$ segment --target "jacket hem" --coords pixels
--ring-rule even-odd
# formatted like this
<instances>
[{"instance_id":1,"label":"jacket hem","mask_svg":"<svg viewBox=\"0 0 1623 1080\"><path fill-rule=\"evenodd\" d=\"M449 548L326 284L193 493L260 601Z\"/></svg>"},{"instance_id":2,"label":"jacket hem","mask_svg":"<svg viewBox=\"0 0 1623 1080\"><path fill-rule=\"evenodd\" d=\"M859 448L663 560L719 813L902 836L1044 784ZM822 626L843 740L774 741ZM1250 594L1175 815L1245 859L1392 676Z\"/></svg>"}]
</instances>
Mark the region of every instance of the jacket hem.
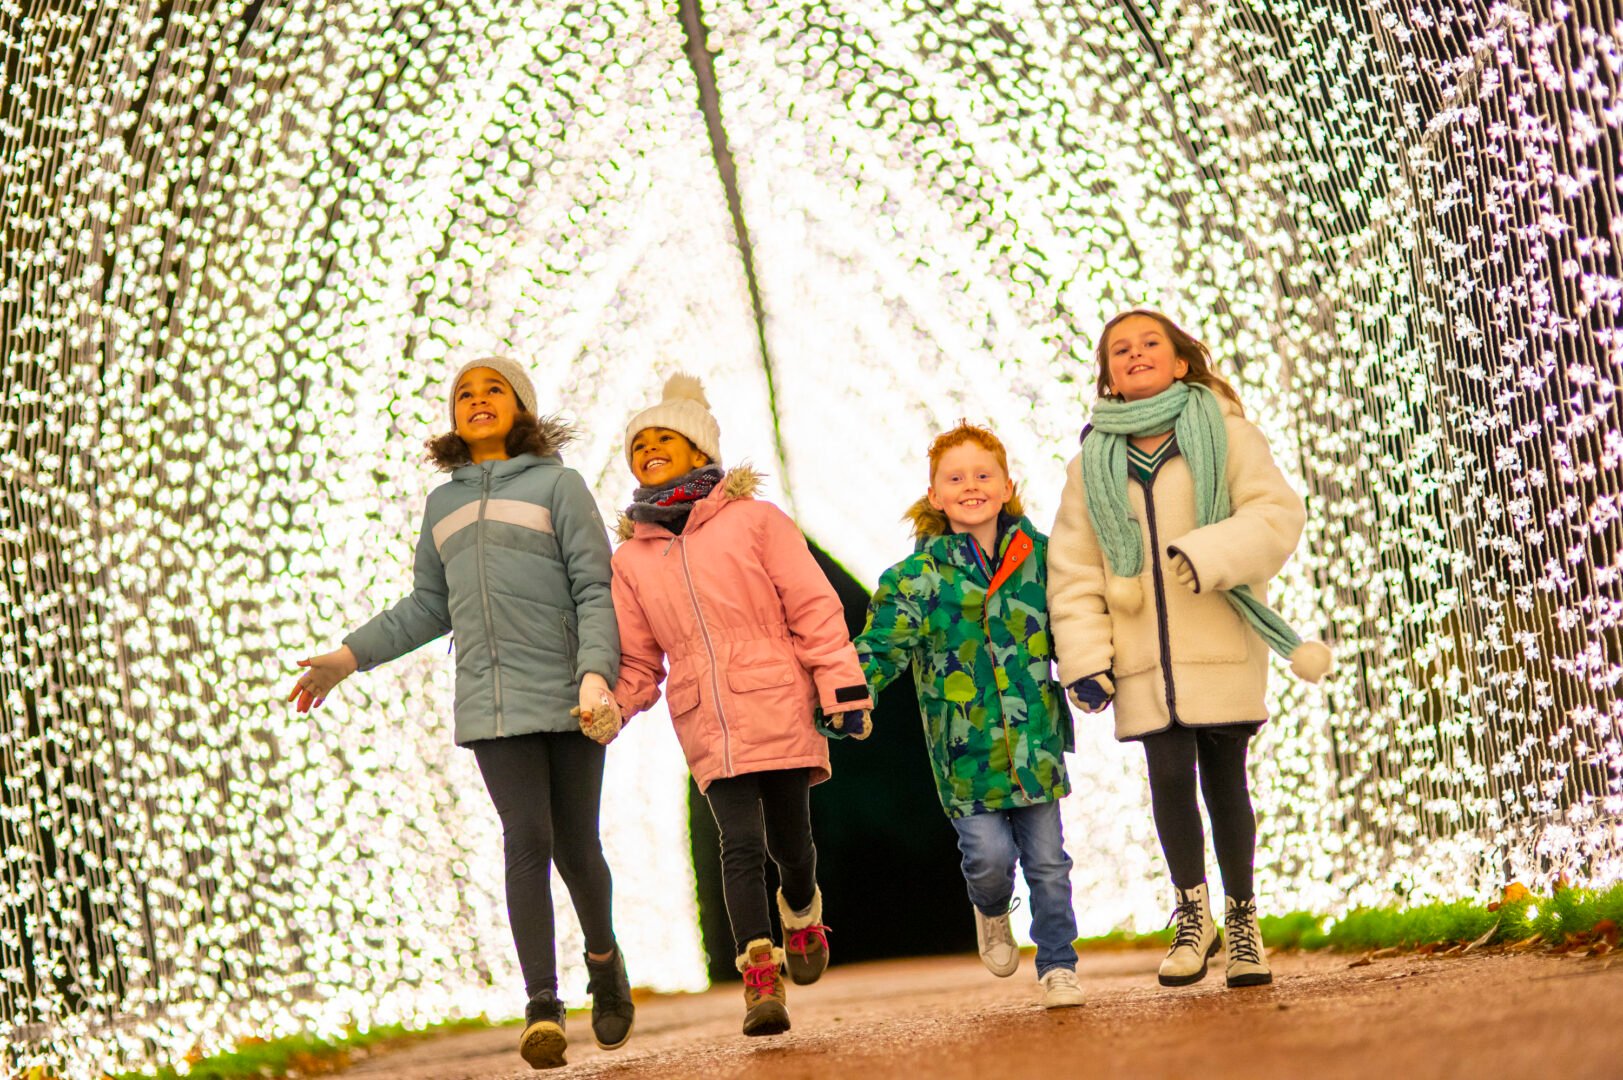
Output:
<instances>
[{"instance_id":1,"label":"jacket hem","mask_svg":"<svg viewBox=\"0 0 1623 1080\"><path fill-rule=\"evenodd\" d=\"M1156 729L1117 736L1117 742L1140 741L1148 736L1165 733L1175 727L1183 727L1191 730L1217 728L1226 728L1250 726L1259 728L1267 722L1267 718L1248 720L1201 722L1191 722L1180 718Z\"/></svg>"}]
</instances>

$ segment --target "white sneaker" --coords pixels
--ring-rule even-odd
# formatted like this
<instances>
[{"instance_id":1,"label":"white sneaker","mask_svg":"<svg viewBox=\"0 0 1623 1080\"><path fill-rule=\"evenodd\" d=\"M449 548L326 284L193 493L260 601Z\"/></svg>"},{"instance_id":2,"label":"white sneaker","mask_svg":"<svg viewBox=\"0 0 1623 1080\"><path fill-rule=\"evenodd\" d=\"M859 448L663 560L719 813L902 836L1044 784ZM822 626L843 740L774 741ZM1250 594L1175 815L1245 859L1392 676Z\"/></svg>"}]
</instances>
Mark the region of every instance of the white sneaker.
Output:
<instances>
[{"instance_id":1,"label":"white sneaker","mask_svg":"<svg viewBox=\"0 0 1623 1080\"><path fill-rule=\"evenodd\" d=\"M1079 1006L1084 1004L1084 997L1073 969L1058 967L1051 969L1041 977L1040 982L1043 988L1042 1006L1049 1009Z\"/></svg>"},{"instance_id":2,"label":"white sneaker","mask_svg":"<svg viewBox=\"0 0 1623 1080\"><path fill-rule=\"evenodd\" d=\"M1257 919L1255 899L1236 901L1231 897L1226 899L1225 928L1228 948L1226 980L1229 987L1240 987L1266 985L1272 982L1271 971L1267 963Z\"/></svg>"},{"instance_id":3,"label":"white sneaker","mask_svg":"<svg viewBox=\"0 0 1623 1080\"><path fill-rule=\"evenodd\" d=\"M975 917L977 941L980 957L987 969L997 976L1006 977L1013 975L1018 968L1020 956L1010 925L1010 915L1019 901L1014 900L1003 914L995 916L987 916L972 904Z\"/></svg>"},{"instance_id":4,"label":"white sneaker","mask_svg":"<svg viewBox=\"0 0 1623 1080\"><path fill-rule=\"evenodd\" d=\"M1206 883L1189 890L1176 890L1177 901L1171 921L1176 924L1175 940L1159 968L1159 983L1164 986L1185 986L1199 982L1206 975L1208 959L1220 949L1221 940L1210 912Z\"/></svg>"}]
</instances>

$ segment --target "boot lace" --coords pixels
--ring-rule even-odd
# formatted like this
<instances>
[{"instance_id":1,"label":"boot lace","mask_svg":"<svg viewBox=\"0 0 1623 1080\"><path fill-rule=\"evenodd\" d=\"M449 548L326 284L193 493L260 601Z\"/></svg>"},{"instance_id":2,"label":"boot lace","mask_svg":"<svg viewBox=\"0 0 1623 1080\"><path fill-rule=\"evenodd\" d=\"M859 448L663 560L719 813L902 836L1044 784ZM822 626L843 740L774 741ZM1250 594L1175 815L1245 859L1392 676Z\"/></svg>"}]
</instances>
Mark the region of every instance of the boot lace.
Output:
<instances>
[{"instance_id":1,"label":"boot lace","mask_svg":"<svg viewBox=\"0 0 1623 1080\"><path fill-rule=\"evenodd\" d=\"M814 936L820 943L821 947L826 950L828 946L827 935L831 928L821 924L813 924L808 926L789 931L785 938L785 947L787 951L797 953L803 959L807 958L811 945L811 940Z\"/></svg>"},{"instance_id":2,"label":"boot lace","mask_svg":"<svg viewBox=\"0 0 1623 1080\"><path fill-rule=\"evenodd\" d=\"M1254 900L1235 902L1226 914L1225 924L1231 961L1261 964L1260 937L1256 924L1256 908Z\"/></svg>"},{"instance_id":3,"label":"boot lace","mask_svg":"<svg viewBox=\"0 0 1623 1080\"><path fill-rule=\"evenodd\" d=\"M1188 947L1193 950L1199 950L1202 933L1201 906L1197 899L1192 897L1178 901L1168 924L1176 923L1177 927L1172 948Z\"/></svg>"},{"instance_id":4,"label":"boot lace","mask_svg":"<svg viewBox=\"0 0 1623 1080\"><path fill-rule=\"evenodd\" d=\"M746 967L743 973L743 980L747 987L759 996L770 996L774 994L779 976L777 966L770 962Z\"/></svg>"}]
</instances>

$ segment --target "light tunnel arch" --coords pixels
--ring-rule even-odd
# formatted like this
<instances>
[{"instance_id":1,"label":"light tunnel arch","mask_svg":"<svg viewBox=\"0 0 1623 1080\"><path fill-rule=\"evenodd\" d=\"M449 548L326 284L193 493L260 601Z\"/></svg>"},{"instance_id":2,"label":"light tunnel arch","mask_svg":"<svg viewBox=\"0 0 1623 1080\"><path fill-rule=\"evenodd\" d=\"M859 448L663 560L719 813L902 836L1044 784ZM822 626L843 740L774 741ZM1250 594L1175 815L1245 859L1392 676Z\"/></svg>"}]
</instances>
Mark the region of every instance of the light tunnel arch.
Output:
<instances>
[{"instance_id":1,"label":"light tunnel arch","mask_svg":"<svg viewBox=\"0 0 1623 1080\"><path fill-rule=\"evenodd\" d=\"M1310 500L1310 532L1285 581L1284 610L1341 644L1343 673L1321 693L1275 681L1279 715L1259 762L1263 886L1281 908L1467 892L1496 879L1615 881L1620 816L1618 306L1618 11L1598 0L1558 16L1523 4L1238 2L1176 10L1145 4L648 4L28 4L4 14L0 458L0 561L5 572L0 1025L15 1063L167 1058L241 1033L505 1009L511 962L491 853L499 841L471 766L448 745L442 660L433 649L347 686L313 727L274 704L286 664L403 590L426 472L418 448L444 415L439 381L458 357L499 349L528 361L546 400L584 429L571 455L609 512L625 498L619 423L677 365L705 374L722 418L724 452L762 464L810 534L866 581L907 547L897 518L918 489L928 433L963 414L987 418L1007 438L1042 522L1090 398L1092 334L1117 306L1150 300L1209 339ZM1161 902L1138 764L1102 737L1085 747L1068 815L1085 922L1147 921ZM698 86L712 78L766 322L757 326ZM629 780L675 809L683 775L671 747L640 731L617 752ZM677 987L698 978L696 944L647 937L643 973ZM609 815L611 853L668 845ZM689 61L693 15L703 18L711 73ZM687 871L662 861L638 887L654 892Z\"/></svg>"}]
</instances>

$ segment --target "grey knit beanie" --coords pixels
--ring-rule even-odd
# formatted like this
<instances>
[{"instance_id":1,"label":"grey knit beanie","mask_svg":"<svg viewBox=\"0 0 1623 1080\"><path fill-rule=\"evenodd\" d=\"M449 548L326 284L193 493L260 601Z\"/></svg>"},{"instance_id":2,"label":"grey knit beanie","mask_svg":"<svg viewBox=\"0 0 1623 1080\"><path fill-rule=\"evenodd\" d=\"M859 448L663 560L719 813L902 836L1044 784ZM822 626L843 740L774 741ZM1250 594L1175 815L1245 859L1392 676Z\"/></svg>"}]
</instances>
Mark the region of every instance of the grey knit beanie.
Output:
<instances>
[{"instance_id":1,"label":"grey knit beanie","mask_svg":"<svg viewBox=\"0 0 1623 1080\"><path fill-rule=\"evenodd\" d=\"M631 445L638 433L649 428L663 428L675 431L687 437L697 449L706 455L712 465L720 464L719 424L712 414L700 380L691 374L676 373L665 382L662 401L635 414L627 425L625 438L627 463L632 464Z\"/></svg>"},{"instance_id":2,"label":"grey knit beanie","mask_svg":"<svg viewBox=\"0 0 1623 1080\"><path fill-rule=\"evenodd\" d=\"M456 389L463 376L470 370L482 367L494 370L506 380L525 409L533 416L537 415L535 390L529 376L517 362L506 357L490 356L467 362L458 370L450 381L448 396L452 429L456 427L455 405Z\"/></svg>"}]
</instances>

